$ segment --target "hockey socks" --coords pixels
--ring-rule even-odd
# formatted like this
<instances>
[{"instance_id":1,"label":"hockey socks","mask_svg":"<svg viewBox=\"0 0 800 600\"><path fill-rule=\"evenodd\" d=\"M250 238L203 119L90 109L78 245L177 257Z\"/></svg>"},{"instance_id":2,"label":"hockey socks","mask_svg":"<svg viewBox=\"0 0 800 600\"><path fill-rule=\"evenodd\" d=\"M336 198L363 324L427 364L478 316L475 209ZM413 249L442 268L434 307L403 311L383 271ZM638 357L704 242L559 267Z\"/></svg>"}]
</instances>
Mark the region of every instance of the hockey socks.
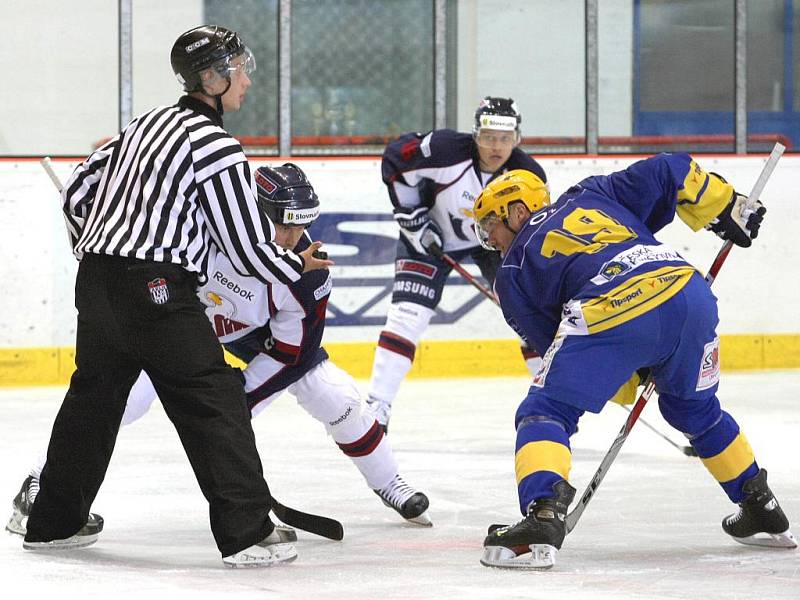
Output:
<instances>
[{"instance_id":1,"label":"hockey socks","mask_svg":"<svg viewBox=\"0 0 800 600\"><path fill-rule=\"evenodd\" d=\"M521 513L526 515L529 505L536 499L552 495L553 486L559 481L568 479L571 463L571 455L568 435L560 423L547 417L531 416L523 419L518 426L516 442L515 467Z\"/></svg>"},{"instance_id":2,"label":"hockey socks","mask_svg":"<svg viewBox=\"0 0 800 600\"><path fill-rule=\"evenodd\" d=\"M755 476L759 472L759 468L755 461L754 453L747 440L734 419L727 413L722 411L718 419L710 428L689 440L697 452L704 465L721 486L732 502L737 503L741 502L745 495L743 488L745 481Z\"/></svg>"}]
</instances>

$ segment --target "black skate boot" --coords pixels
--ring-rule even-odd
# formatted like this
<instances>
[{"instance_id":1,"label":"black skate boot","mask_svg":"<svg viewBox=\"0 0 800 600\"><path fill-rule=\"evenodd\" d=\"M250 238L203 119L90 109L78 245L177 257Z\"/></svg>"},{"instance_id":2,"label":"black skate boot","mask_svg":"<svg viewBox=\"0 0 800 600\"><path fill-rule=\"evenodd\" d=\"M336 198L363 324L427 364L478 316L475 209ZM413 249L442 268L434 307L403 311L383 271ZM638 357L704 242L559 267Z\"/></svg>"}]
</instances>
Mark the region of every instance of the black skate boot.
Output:
<instances>
[{"instance_id":1,"label":"black skate boot","mask_svg":"<svg viewBox=\"0 0 800 600\"><path fill-rule=\"evenodd\" d=\"M31 475L25 479L19 492L14 499L12 503L13 512L6 526L6 530L11 533L23 536L26 534L26 526L31 507L39 491L39 479ZM103 530L104 520L100 515L90 513L86 524L84 527L90 535L97 535Z\"/></svg>"},{"instance_id":2,"label":"black skate boot","mask_svg":"<svg viewBox=\"0 0 800 600\"><path fill-rule=\"evenodd\" d=\"M745 481L743 488L746 497L739 503L739 509L737 513L726 517L722 522L722 529L739 543L750 545L786 548L797 548L797 543L793 535L789 530L789 522L767 484L767 473L766 469L760 469L757 475Z\"/></svg>"},{"instance_id":3,"label":"black skate boot","mask_svg":"<svg viewBox=\"0 0 800 600\"><path fill-rule=\"evenodd\" d=\"M381 499L386 506L395 510L408 522L428 527L433 525L427 514L429 503L427 496L423 493L415 490L406 483L398 473L388 485L379 490L373 490Z\"/></svg>"},{"instance_id":4,"label":"black skate boot","mask_svg":"<svg viewBox=\"0 0 800 600\"><path fill-rule=\"evenodd\" d=\"M527 516L516 525L492 528L484 541L484 552L480 562L485 566L540 570L552 568L555 563L555 557L562 544L566 534L565 521L568 506L574 497L576 490L564 480L555 483L553 487L556 496L536 500L529 507Z\"/></svg>"}]
</instances>

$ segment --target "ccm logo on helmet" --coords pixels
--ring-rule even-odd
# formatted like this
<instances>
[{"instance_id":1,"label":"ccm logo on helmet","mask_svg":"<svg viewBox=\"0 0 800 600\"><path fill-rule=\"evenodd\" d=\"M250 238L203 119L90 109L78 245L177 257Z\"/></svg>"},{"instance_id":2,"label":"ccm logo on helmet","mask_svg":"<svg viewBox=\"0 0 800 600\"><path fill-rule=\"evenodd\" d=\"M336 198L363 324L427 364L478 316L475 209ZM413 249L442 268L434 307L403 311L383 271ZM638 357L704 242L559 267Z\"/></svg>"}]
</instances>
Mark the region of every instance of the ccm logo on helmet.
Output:
<instances>
[{"instance_id":1,"label":"ccm logo on helmet","mask_svg":"<svg viewBox=\"0 0 800 600\"><path fill-rule=\"evenodd\" d=\"M185 47L186 53L190 53L199 48L210 43L209 37L205 37Z\"/></svg>"}]
</instances>

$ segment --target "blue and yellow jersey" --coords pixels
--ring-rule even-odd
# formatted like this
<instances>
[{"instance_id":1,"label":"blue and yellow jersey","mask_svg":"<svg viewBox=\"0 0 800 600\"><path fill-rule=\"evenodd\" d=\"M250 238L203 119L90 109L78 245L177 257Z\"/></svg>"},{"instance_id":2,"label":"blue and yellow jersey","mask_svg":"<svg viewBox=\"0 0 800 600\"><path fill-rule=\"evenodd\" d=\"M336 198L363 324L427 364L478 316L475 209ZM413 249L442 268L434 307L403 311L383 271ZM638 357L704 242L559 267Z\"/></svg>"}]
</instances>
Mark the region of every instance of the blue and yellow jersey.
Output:
<instances>
[{"instance_id":1,"label":"blue and yellow jersey","mask_svg":"<svg viewBox=\"0 0 800 600\"><path fill-rule=\"evenodd\" d=\"M567 327L571 334L586 335L605 330L630 320L668 300L684 286L695 271L677 252L655 239L654 234L672 221L676 214L695 231L702 228L720 213L732 198L733 188L718 177L704 172L688 154L662 154L635 163L623 171L606 176L589 177L571 188L554 203L535 213L516 236L499 269L495 285L507 322L540 353L544 353L553 340L559 327Z\"/></svg>"}]
</instances>

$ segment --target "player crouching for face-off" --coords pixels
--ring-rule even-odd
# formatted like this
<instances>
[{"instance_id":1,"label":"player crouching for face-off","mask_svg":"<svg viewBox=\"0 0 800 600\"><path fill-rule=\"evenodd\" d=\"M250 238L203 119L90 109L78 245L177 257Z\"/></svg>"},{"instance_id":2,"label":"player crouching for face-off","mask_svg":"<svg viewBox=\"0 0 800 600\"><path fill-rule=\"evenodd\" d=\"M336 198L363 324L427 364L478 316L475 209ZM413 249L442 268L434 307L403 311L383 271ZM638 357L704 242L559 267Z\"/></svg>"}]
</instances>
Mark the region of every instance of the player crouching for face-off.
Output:
<instances>
[{"instance_id":1,"label":"player crouching for face-off","mask_svg":"<svg viewBox=\"0 0 800 600\"><path fill-rule=\"evenodd\" d=\"M247 365L243 372L248 405L254 417L285 391L289 391L309 414L322 423L342 452L351 459L369 485L382 501L410 523L427 526L432 524L426 512L429 504L427 496L408 485L399 474L398 465L388 438L362 400L353 378L330 361L322 343L327 302L332 286L328 269L306 272L293 284L264 284L254 278L239 275L224 254L218 254L215 264L210 267L208 281L197 292L206 307L206 313L224 347ZM286 249L305 250L312 242L305 229L319 216L319 200L302 170L292 163L275 168L261 167L255 171L258 207L275 225L274 242ZM31 470L13 504L14 511L6 529L13 533L25 535L25 522L35 499L44 457ZM147 375L142 373L130 392L122 422L125 426L144 415L157 395ZM296 540L296 536L290 528L276 527L276 545ZM97 534L103 529L103 518L91 513L88 524ZM234 556L223 559L230 567L247 558Z\"/></svg>"},{"instance_id":2,"label":"player crouching for face-off","mask_svg":"<svg viewBox=\"0 0 800 600\"><path fill-rule=\"evenodd\" d=\"M488 185L475 202L474 211L480 242L504 254L494 286L507 322L543 355L543 362L516 414L516 474L520 509L525 518L513 526L493 526L485 539L482 564L495 567L540 569L552 567L566 534L565 517L576 490L567 482L571 464L570 440L584 411L596 412L642 368L650 368L659 394L659 408L667 423L683 433L730 500L739 505L738 512L723 519L722 529L739 543L786 548L797 547L787 519L767 484L767 472L757 464L754 453L733 417L721 409L716 394L719 378L719 349L717 303L703 277L676 252L653 236L677 216L694 230L706 228L742 247L750 247L766 212L760 202L750 202L719 176L705 172L686 154L662 154L633 164L627 170L583 180L551 204L546 185L530 172L512 171Z\"/></svg>"}]
</instances>

